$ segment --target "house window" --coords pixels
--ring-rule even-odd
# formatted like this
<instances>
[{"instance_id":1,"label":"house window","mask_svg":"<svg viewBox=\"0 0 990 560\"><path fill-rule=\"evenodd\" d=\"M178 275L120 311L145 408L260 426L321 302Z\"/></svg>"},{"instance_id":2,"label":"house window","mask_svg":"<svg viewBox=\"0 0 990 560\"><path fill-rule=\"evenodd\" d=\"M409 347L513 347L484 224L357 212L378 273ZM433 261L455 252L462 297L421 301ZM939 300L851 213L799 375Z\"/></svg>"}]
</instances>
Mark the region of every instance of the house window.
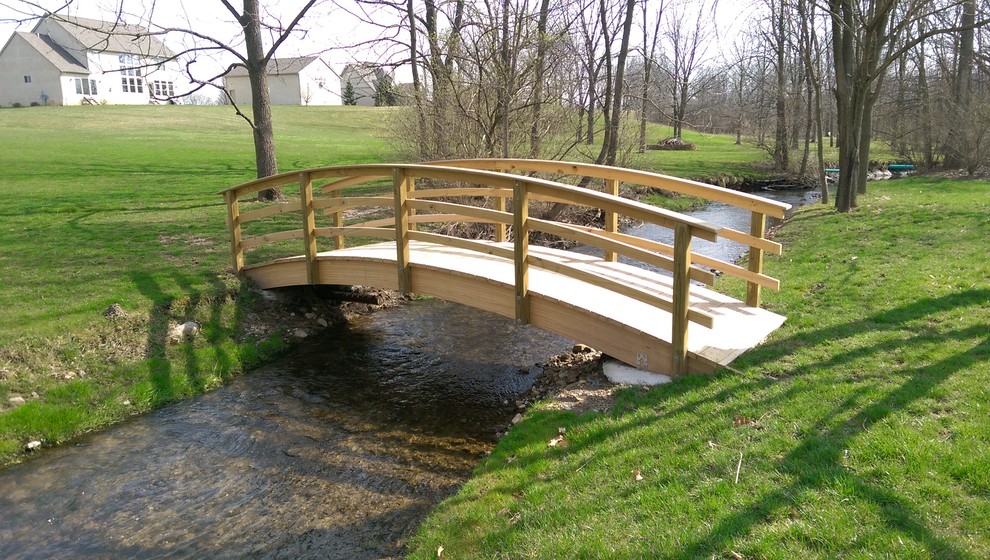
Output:
<instances>
[{"instance_id":1,"label":"house window","mask_svg":"<svg viewBox=\"0 0 990 560\"><path fill-rule=\"evenodd\" d=\"M94 80L75 78L75 86L76 94L83 95L97 95L97 82Z\"/></svg>"},{"instance_id":2,"label":"house window","mask_svg":"<svg viewBox=\"0 0 990 560\"><path fill-rule=\"evenodd\" d=\"M24 83L28 84L31 83L32 80L30 75L25 75L24 78Z\"/></svg>"},{"instance_id":3,"label":"house window","mask_svg":"<svg viewBox=\"0 0 990 560\"><path fill-rule=\"evenodd\" d=\"M142 76L142 70L143 62L141 58L137 56L129 54L120 54L118 58L120 65L120 74L123 76Z\"/></svg>"},{"instance_id":4,"label":"house window","mask_svg":"<svg viewBox=\"0 0 990 560\"><path fill-rule=\"evenodd\" d=\"M122 92L127 93L143 93L144 89L143 79L139 78L134 78L122 77L121 80L122 88Z\"/></svg>"},{"instance_id":5,"label":"house window","mask_svg":"<svg viewBox=\"0 0 990 560\"><path fill-rule=\"evenodd\" d=\"M160 98L174 97L174 82L157 80L152 82L151 89L155 97Z\"/></svg>"}]
</instances>

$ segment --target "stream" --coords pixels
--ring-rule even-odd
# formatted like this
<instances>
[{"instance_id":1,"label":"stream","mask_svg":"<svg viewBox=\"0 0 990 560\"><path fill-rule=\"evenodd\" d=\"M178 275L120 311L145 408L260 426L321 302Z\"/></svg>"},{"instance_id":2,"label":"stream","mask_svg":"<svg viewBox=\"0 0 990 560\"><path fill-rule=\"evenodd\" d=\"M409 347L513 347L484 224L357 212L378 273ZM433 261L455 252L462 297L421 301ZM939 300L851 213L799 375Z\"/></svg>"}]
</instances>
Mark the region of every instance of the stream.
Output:
<instances>
[{"instance_id":1,"label":"stream","mask_svg":"<svg viewBox=\"0 0 990 560\"><path fill-rule=\"evenodd\" d=\"M492 314L438 300L415 300L401 307L383 310L308 339L290 355L255 370L206 395L172 405L60 447L45 450L24 463L0 471L0 558L360 558L401 558L406 541L435 504L457 491L515 413L514 398L529 389L540 370L532 365L571 348L569 340ZM714 203L691 215L747 231L750 213ZM760 193L797 206L816 200L811 192ZM661 232L640 227L631 233L664 241ZM712 255L732 261L743 251L741 247ZM694 249L711 254L711 248L698 241Z\"/></svg>"}]
</instances>

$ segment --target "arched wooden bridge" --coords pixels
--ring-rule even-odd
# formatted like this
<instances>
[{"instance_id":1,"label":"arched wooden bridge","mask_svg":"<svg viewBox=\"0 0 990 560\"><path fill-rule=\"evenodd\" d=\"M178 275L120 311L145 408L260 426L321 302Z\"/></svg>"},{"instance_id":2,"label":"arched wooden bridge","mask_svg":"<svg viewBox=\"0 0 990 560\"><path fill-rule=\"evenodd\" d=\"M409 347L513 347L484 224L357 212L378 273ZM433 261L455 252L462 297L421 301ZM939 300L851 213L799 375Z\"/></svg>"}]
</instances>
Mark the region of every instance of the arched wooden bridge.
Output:
<instances>
[{"instance_id":1,"label":"arched wooden bridge","mask_svg":"<svg viewBox=\"0 0 990 560\"><path fill-rule=\"evenodd\" d=\"M557 161L488 159L414 164L355 165L309 169L252 181L223 191L235 270L265 288L318 284L361 285L429 295L515 318L586 344L644 370L674 375L712 371L757 344L783 323L784 317L759 308L761 288L779 289L779 281L762 273L764 252L780 254L781 246L764 237L767 216L782 218L789 205L726 189L642 171ZM750 232L736 231L618 196L620 182L653 187L741 207L752 212ZM691 252L692 239L729 239L750 246L748 268ZM641 239L617 231L620 215L672 229L674 245ZM604 228L575 225L534 216L552 216L563 204L597 208L604 214ZM605 253L600 257L530 244L531 234L537 232L598 248ZM713 269L748 282L746 303L709 289L716 277ZM244 198L277 186L295 203L261 204ZM562 181L580 179L604 189L582 188L542 178L537 173ZM486 232L488 239L458 238L457 231ZM619 255L643 263L645 267L618 262ZM355 237L365 244L345 247L346 237ZM389 196L368 196L362 193L392 190ZM369 218L346 224L355 213Z\"/></svg>"}]
</instances>

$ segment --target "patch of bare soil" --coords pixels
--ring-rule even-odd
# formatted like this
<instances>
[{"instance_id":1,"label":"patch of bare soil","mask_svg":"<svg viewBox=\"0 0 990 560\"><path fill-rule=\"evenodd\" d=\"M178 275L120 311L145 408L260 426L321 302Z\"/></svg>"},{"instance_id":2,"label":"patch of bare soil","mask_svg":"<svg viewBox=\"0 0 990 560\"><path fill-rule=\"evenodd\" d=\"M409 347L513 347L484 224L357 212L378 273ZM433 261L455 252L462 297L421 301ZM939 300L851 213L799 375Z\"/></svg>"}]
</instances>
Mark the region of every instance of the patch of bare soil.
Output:
<instances>
[{"instance_id":1,"label":"patch of bare soil","mask_svg":"<svg viewBox=\"0 0 990 560\"><path fill-rule=\"evenodd\" d=\"M617 387L606 378L603 372L603 354L584 345L579 344L574 347L572 352L553 356L547 362L531 388L517 403L520 409L528 408L534 402L550 399L547 406L554 410L569 410L581 413L592 411L606 412L611 409L615 401L614 391Z\"/></svg>"}]
</instances>

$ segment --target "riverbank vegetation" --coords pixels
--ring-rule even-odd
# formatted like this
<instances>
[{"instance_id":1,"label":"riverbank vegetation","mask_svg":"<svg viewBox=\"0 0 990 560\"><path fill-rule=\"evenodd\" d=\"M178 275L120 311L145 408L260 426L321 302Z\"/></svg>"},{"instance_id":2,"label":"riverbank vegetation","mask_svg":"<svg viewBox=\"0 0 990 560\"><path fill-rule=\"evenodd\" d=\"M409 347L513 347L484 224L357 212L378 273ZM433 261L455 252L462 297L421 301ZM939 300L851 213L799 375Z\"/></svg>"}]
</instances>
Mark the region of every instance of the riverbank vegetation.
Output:
<instances>
[{"instance_id":1,"label":"riverbank vegetation","mask_svg":"<svg viewBox=\"0 0 990 560\"><path fill-rule=\"evenodd\" d=\"M766 307L788 316L788 322L763 345L747 353L718 375L689 377L653 389L624 389L612 411L580 415L536 408L511 430L463 489L436 509L413 542L412 558L435 558L440 547L452 558L526 557L541 558L982 558L990 556L990 431L986 430L990 409L990 280L985 242L990 236L990 188L986 181L915 178L872 184L859 209L844 215L821 205L803 209L778 232L784 256L767 260L767 273L782 279L782 291L765 295ZM742 286L729 284L720 287L741 296Z\"/></svg>"}]
</instances>

